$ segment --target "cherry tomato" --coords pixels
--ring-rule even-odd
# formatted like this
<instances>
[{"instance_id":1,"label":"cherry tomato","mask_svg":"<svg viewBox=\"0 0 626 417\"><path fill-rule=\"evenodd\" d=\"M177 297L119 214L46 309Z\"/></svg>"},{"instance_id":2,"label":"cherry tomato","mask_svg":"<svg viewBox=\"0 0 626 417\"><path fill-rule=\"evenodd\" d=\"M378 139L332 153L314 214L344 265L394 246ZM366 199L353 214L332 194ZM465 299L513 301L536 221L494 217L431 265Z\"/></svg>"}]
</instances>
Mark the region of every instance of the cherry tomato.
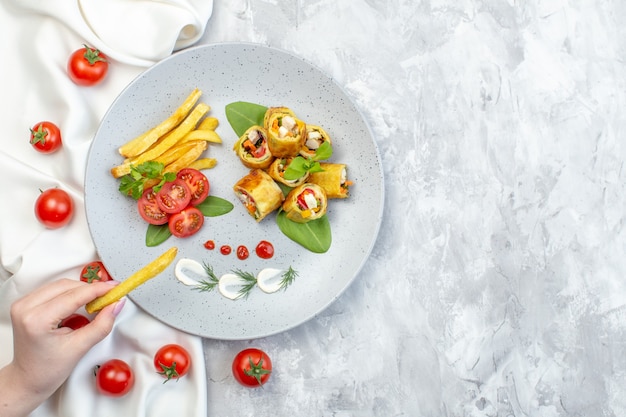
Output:
<instances>
[{"instance_id":1,"label":"cherry tomato","mask_svg":"<svg viewBox=\"0 0 626 417\"><path fill-rule=\"evenodd\" d=\"M273 257L274 253L274 249L273 245L269 242L263 240L257 245L255 250L258 257L265 259L269 259Z\"/></svg>"},{"instance_id":2,"label":"cherry tomato","mask_svg":"<svg viewBox=\"0 0 626 417\"><path fill-rule=\"evenodd\" d=\"M252 388L261 386L266 383L270 376L272 371L272 363L268 355L262 350L255 348L247 348L238 353L235 357L232 364L232 372L235 378L241 385Z\"/></svg>"},{"instance_id":3,"label":"cherry tomato","mask_svg":"<svg viewBox=\"0 0 626 417\"><path fill-rule=\"evenodd\" d=\"M112 278L104 266L102 262L98 261L94 261L89 263L83 267L80 276L80 280L84 282L91 283L94 281L103 281L101 282L112 280Z\"/></svg>"},{"instance_id":4,"label":"cherry tomato","mask_svg":"<svg viewBox=\"0 0 626 417\"><path fill-rule=\"evenodd\" d=\"M169 214L178 213L190 204L191 198L191 191L187 185L186 182L180 179L173 180L175 181L166 182L156 194L156 200L157 204L162 211Z\"/></svg>"},{"instance_id":5,"label":"cherry tomato","mask_svg":"<svg viewBox=\"0 0 626 417\"><path fill-rule=\"evenodd\" d=\"M41 192L35 203L35 214L37 218L42 224L48 228L53 229L59 228L67 224L73 216L74 208L73 200L66 191L56 188L52 188Z\"/></svg>"},{"instance_id":6,"label":"cherry tomato","mask_svg":"<svg viewBox=\"0 0 626 417\"><path fill-rule=\"evenodd\" d=\"M210 186L208 179L203 173L198 170L191 168L184 168L178 172L177 177L185 182L191 191L191 199L189 204L194 206L203 202L209 194Z\"/></svg>"},{"instance_id":7,"label":"cherry tomato","mask_svg":"<svg viewBox=\"0 0 626 417\"><path fill-rule=\"evenodd\" d=\"M85 86L92 86L102 81L107 73L109 64L106 56L97 49L91 48L84 44L84 47L73 52L68 61L67 68L68 75L72 81L78 85Z\"/></svg>"},{"instance_id":8,"label":"cherry tomato","mask_svg":"<svg viewBox=\"0 0 626 417\"><path fill-rule=\"evenodd\" d=\"M156 195L151 187L144 192L137 202L137 208L139 213L144 220L151 224L160 225L167 223L169 218L169 215L161 210L157 204Z\"/></svg>"},{"instance_id":9,"label":"cherry tomato","mask_svg":"<svg viewBox=\"0 0 626 417\"><path fill-rule=\"evenodd\" d=\"M106 395L119 397L128 393L134 384L134 373L127 363L118 359L112 359L99 366L96 370L96 385L99 392Z\"/></svg>"},{"instance_id":10,"label":"cherry tomato","mask_svg":"<svg viewBox=\"0 0 626 417\"><path fill-rule=\"evenodd\" d=\"M168 222L169 229L172 234L177 237L187 237L196 233L202 226L204 222L204 215L196 207L187 207L178 213L172 214Z\"/></svg>"},{"instance_id":11,"label":"cherry tomato","mask_svg":"<svg viewBox=\"0 0 626 417\"><path fill-rule=\"evenodd\" d=\"M61 321L58 326L59 328L64 327L68 327L74 330L81 328L90 323L90 320L86 317L78 313L74 313Z\"/></svg>"},{"instance_id":12,"label":"cherry tomato","mask_svg":"<svg viewBox=\"0 0 626 417\"><path fill-rule=\"evenodd\" d=\"M34 149L42 153L52 153L58 150L62 145L62 141L60 129L53 123L48 121L44 121L37 124L30 129L30 143Z\"/></svg>"},{"instance_id":13,"label":"cherry tomato","mask_svg":"<svg viewBox=\"0 0 626 417\"><path fill-rule=\"evenodd\" d=\"M242 245L241 245L237 247L237 252L236 250L237 256L240 260L244 260L248 258L249 254L249 252L246 246Z\"/></svg>"},{"instance_id":14,"label":"cherry tomato","mask_svg":"<svg viewBox=\"0 0 626 417\"><path fill-rule=\"evenodd\" d=\"M162 375L166 378L166 382L173 378L177 379L185 375L188 371L191 365L191 357L187 350L178 344L169 344L160 348L156 353L154 357L154 366L158 373Z\"/></svg>"}]
</instances>

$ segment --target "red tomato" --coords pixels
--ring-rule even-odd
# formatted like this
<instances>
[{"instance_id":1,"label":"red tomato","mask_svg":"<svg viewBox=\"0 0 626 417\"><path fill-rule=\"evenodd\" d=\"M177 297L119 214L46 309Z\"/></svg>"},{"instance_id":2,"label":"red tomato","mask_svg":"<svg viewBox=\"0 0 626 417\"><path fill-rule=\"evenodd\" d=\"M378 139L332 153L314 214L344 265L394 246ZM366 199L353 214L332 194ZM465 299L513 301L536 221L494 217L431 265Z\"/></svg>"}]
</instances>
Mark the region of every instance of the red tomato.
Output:
<instances>
[{"instance_id":1,"label":"red tomato","mask_svg":"<svg viewBox=\"0 0 626 417\"><path fill-rule=\"evenodd\" d=\"M235 357L232 364L232 372L236 380L242 385L248 387L259 387L266 383L270 376L272 371L272 364L268 355L262 350L255 348L247 348L238 353Z\"/></svg>"},{"instance_id":2,"label":"red tomato","mask_svg":"<svg viewBox=\"0 0 626 417\"><path fill-rule=\"evenodd\" d=\"M189 205L191 198L191 191L187 185L186 182L180 179L173 180L175 181L166 182L156 194L156 200L157 204L162 211L169 214L177 213L179 212Z\"/></svg>"},{"instance_id":3,"label":"red tomato","mask_svg":"<svg viewBox=\"0 0 626 417\"><path fill-rule=\"evenodd\" d=\"M181 346L176 344L169 344L160 348L156 353L154 357L154 366L158 373L162 375L166 378L166 382L173 378L177 379L187 374L191 364L191 358L187 350Z\"/></svg>"},{"instance_id":4,"label":"red tomato","mask_svg":"<svg viewBox=\"0 0 626 417\"><path fill-rule=\"evenodd\" d=\"M67 225L73 216L74 208L73 200L66 191L56 188L52 188L45 191L41 192L35 203L35 215L40 222L48 228L55 229Z\"/></svg>"},{"instance_id":5,"label":"red tomato","mask_svg":"<svg viewBox=\"0 0 626 417\"><path fill-rule=\"evenodd\" d=\"M273 257L274 253L274 249L273 245L269 242L263 240L257 245L255 250L258 257L265 259L269 259Z\"/></svg>"},{"instance_id":6,"label":"red tomato","mask_svg":"<svg viewBox=\"0 0 626 417\"><path fill-rule=\"evenodd\" d=\"M138 211L142 218L150 224L159 225L167 223L169 218L169 215L161 210L158 205L156 199L156 195L151 187L145 191L137 202Z\"/></svg>"},{"instance_id":7,"label":"red tomato","mask_svg":"<svg viewBox=\"0 0 626 417\"><path fill-rule=\"evenodd\" d=\"M184 168L178 172L177 177L185 182L191 191L191 199L189 204L194 206L203 202L209 194L210 186L208 179L203 173L198 170L191 168Z\"/></svg>"},{"instance_id":8,"label":"red tomato","mask_svg":"<svg viewBox=\"0 0 626 417\"><path fill-rule=\"evenodd\" d=\"M202 226L204 222L204 215L196 207L187 207L178 213L172 214L168 222L169 229L172 234L177 237L187 237L196 233Z\"/></svg>"},{"instance_id":9,"label":"red tomato","mask_svg":"<svg viewBox=\"0 0 626 417\"><path fill-rule=\"evenodd\" d=\"M85 45L84 47L73 52L68 61L67 68L68 75L72 81L78 85L85 86L91 86L101 82L107 73L109 64L106 56L97 49L91 48Z\"/></svg>"},{"instance_id":10,"label":"red tomato","mask_svg":"<svg viewBox=\"0 0 626 417\"><path fill-rule=\"evenodd\" d=\"M81 272L80 276L80 280L84 282L91 283L94 281L103 281L101 282L112 280L112 279L102 262L98 261L93 261L84 266Z\"/></svg>"},{"instance_id":11,"label":"red tomato","mask_svg":"<svg viewBox=\"0 0 626 417\"><path fill-rule=\"evenodd\" d=\"M80 314L75 313L69 316L64 319L59 323L58 327L68 327L74 330L81 328L90 323L90 320L86 317Z\"/></svg>"},{"instance_id":12,"label":"red tomato","mask_svg":"<svg viewBox=\"0 0 626 417\"><path fill-rule=\"evenodd\" d=\"M34 149L42 153L51 153L56 151L62 146L62 141L60 129L53 122L44 121L37 124L30 129L30 143Z\"/></svg>"},{"instance_id":13,"label":"red tomato","mask_svg":"<svg viewBox=\"0 0 626 417\"><path fill-rule=\"evenodd\" d=\"M96 369L96 385L99 392L106 395L119 397L128 393L134 384L134 373L127 363L118 359L111 359Z\"/></svg>"}]
</instances>

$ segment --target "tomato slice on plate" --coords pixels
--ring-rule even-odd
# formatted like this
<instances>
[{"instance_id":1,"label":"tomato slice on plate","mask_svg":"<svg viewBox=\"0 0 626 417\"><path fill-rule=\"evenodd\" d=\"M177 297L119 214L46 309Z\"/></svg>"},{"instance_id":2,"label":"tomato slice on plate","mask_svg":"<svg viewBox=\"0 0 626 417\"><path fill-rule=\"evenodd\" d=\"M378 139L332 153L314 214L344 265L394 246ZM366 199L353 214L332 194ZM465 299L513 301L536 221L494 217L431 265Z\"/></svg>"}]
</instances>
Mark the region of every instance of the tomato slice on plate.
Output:
<instances>
[{"instance_id":1,"label":"tomato slice on plate","mask_svg":"<svg viewBox=\"0 0 626 417\"><path fill-rule=\"evenodd\" d=\"M190 206L181 211L171 215L168 224L170 232L177 237L187 237L196 233L202 226L204 222L204 216L200 210L194 207Z\"/></svg>"},{"instance_id":2,"label":"tomato slice on plate","mask_svg":"<svg viewBox=\"0 0 626 417\"><path fill-rule=\"evenodd\" d=\"M201 171L191 168L184 168L178 172L177 177L185 182L191 191L191 199L189 204L194 206L203 202L209 194L210 186L208 179Z\"/></svg>"},{"instance_id":3,"label":"tomato slice on plate","mask_svg":"<svg viewBox=\"0 0 626 417\"><path fill-rule=\"evenodd\" d=\"M151 224L160 225L167 223L169 218L168 214L162 211L157 203L156 195L151 187L145 191L137 202L137 206L139 213L144 220Z\"/></svg>"},{"instance_id":4,"label":"tomato slice on plate","mask_svg":"<svg viewBox=\"0 0 626 417\"><path fill-rule=\"evenodd\" d=\"M171 214L179 212L189 205L191 198L191 191L186 182L180 179L175 180L170 182L166 182L156 194L156 201L159 207L163 212Z\"/></svg>"}]
</instances>

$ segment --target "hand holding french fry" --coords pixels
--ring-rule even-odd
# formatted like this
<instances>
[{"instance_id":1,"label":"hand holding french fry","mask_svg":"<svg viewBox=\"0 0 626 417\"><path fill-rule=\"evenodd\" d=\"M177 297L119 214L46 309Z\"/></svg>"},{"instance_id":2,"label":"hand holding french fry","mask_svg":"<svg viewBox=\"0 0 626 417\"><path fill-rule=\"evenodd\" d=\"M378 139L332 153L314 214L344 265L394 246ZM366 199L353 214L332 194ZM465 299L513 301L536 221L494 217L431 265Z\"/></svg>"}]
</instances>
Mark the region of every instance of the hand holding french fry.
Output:
<instances>
[{"instance_id":1,"label":"hand holding french fry","mask_svg":"<svg viewBox=\"0 0 626 417\"><path fill-rule=\"evenodd\" d=\"M172 247L145 266L133 274L102 296L98 297L86 305L86 309L87 313L92 314L117 301L142 284L155 277L166 269L176 257L178 251L177 247Z\"/></svg>"}]
</instances>

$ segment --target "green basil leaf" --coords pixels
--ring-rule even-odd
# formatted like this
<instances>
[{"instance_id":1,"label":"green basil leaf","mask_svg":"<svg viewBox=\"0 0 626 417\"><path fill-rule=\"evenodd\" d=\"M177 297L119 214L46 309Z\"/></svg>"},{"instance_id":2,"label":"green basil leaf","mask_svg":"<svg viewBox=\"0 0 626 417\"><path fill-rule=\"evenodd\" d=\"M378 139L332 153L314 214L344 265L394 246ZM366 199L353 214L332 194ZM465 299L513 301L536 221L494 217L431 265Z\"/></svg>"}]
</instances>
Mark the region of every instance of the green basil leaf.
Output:
<instances>
[{"instance_id":1,"label":"green basil leaf","mask_svg":"<svg viewBox=\"0 0 626 417\"><path fill-rule=\"evenodd\" d=\"M306 223L297 223L288 219L284 211L280 211L276 217L276 221L281 231L289 238L314 253L323 253L327 252L331 245L332 241L332 237L330 223L326 215L318 219L310 221Z\"/></svg>"},{"instance_id":2,"label":"green basil leaf","mask_svg":"<svg viewBox=\"0 0 626 417\"><path fill-rule=\"evenodd\" d=\"M332 156L333 152L332 145L328 142L324 142L316 149L315 156L312 158L316 161L324 160L328 159Z\"/></svg>"},{"instance_id":3,"label":"green basil leaf","mask_svg":"<svg viewBox=\"0 0 626 417\"><path fill-rule=\"evenodd\" d=\"M287 168L284 172L283 177L287 180L295 180L300 178L308 171L308 167L307 160L300 156L296 156L291 162Z\"/></svg>"},{"instance_id":4,"label":"green basil leaf","mask_svg":"<svg viewBox=\"0 0 626 417\"><path fill-rule=\"evenodd\" d=\"M226 200L219 197L213 196L208 196L203 202L196 206L203 214L204 216L211 217L215 217L220 216L226 214L231 211L235 207L232 203Z\"/></svg>"},{"instance_id":5,"label":"green basil leaf","mask_svg":"<svg viewBox=\"0 0 626 417\"><path fill-rule=\"evenodd\" d=\"M268 107L266 107L258 104L240 101L226 105L225 110L227 119L238 137L242 136L249 127L256 125L263 126L263 119Z\"/></svg>"},{"instance_id":6,"label":"green basil leaf","mask_svg":"<svg viewBox=\"0 0 626 417\"><path fill-rule=\"evenodd\" d=\"M161 225L155 225L149 224L147 229L145 242L147 247L154 247L159 245L168 239L172 235L167 224Z\"/></svg>"}]
</instances>

